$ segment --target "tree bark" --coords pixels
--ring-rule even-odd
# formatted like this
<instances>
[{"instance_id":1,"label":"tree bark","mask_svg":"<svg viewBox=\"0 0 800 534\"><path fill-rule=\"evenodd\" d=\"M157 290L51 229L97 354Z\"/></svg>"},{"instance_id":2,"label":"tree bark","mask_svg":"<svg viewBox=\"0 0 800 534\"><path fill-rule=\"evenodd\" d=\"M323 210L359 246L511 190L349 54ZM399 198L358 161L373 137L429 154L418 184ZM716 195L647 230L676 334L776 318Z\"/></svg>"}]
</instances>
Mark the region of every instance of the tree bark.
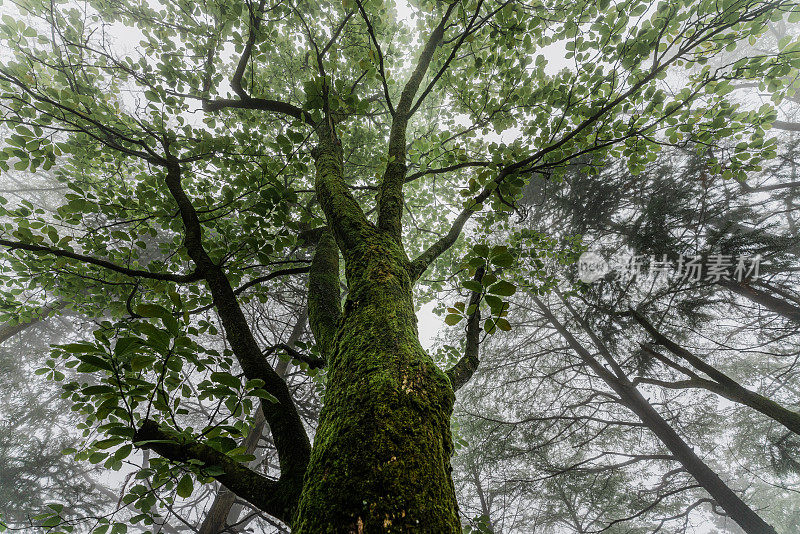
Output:
<instances>
[{"instance_id":1,"label":"tree bark","mask_svg":"<svg viewBox=\"0 0 800 534\"><path fill-rule=\"evenodd\" d=\"M393 532L422 532L451 533L461 532L451 474L450 457L453 450L449 423L455 396L447 378L424 351L419 343L408 260L396 240L387 234L372 231L368 239L349 249L342 248L345 258L349 293L335 337L334 349L329 361L324 403L293 531L297 534L315 534L331 532L376 533Z\"/></svg>"},{"instance_id":2,"label":"tree bark","mask_svg":"<svg viewBox=\"0 0 800 534\"><path fill-rule=\"evenodd\" d=\"M343 183L341 148L332 129L322 128L316 153L316 190L336 243L344 258L348 295L340 317L333 306L310 305L308 317L319 345L331 348L327 357L327 377L324 402L292 530L294 534L416 532L457 533L461 531L450 464L453 447L449 422L455 397L449 380L420 346L412 294L412 267L396 235L369 222ZM331 258L314 258L311 291L330 286L339 263ZM326 333L334 317L337 323L331 340ZM316 253L332 253L330 246L322 246Z\"/></svg>"}]
</instances>

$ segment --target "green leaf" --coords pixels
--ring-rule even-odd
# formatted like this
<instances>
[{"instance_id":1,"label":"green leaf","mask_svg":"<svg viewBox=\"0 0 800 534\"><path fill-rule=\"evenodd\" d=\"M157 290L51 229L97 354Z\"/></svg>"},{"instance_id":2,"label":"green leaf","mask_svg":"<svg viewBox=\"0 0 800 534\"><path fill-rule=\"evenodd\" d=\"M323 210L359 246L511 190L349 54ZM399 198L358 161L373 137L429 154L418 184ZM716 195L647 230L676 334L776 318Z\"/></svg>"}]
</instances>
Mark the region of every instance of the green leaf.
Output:
<instances>
[{"instance_id":1,"label":"green leaf","mask_svg":"<svg viewBox=\"0 0 800 534\"><path fill-rule=\"evenodd\" d=\"M112 386L104 385L95 385L93 386L89 386L82 389L82 394L89 396L93 396L108 393L114 393L116 390Z\"/></svg>"},{"instance_id":2,"label":"green leaf","mask_svg":"<svg viewBox=\"0 0 800 534\"><path fill-rule=\"evenodd\" d=\"M112 458L116 461L120 461L128 457L132 451L132 444L126 444L115 451Z\"/></svg>"},{"instance_id":3,"label":"green leaf","mask_svg":"<svg viewBox=\"0 0 800 534\"><path fill-rule=\"evenodd\" d=\"M142 304L135 309L136 313L144 317L151 318L163 318L169 316L171 317L171 313L165 308L159 305L153 304Z\"/></svg>"},{"instance_id":4,"label":"green leaf","mask_svg":"<svg viewBox=\"0 0 800 534\"><path fill-rule=\"evenodd\" d=\"M138 338L134 337L122 337L117 340L115 345L114 352L115 356L121 356L130 352L141 346L142 340Z\"/></svg>"},{"instance_id":5,"label":"green leaf","mask_svg":"<svg viewBox=\"0 0 800 534\"><path fill-rule=\"evenodd\" d=\"M250 392L251 395L267 400L273 404L278 403L278 399L274 396L265 390L260 388L256 388Z\"/></svg>"},{"instance_id":6,"label":"green leaf","mask_svg":"<svg viewBox=\"0 0 800 534\"><path fill-rule=\"evenodd\" d=\"M110 371L113 371L113 367L109 362L98 356L90 354L84 354L77 357L82 362L98 368Z\"/></svg>"},{"instance_id":7,"label":"green leaf","mask_svg":"<svg viewBox=\"0 0 800 534\"><path fill-rule=\"evenodd\" d=\"M478 244L473 247L473 250L476 255L483 257L488 257L490 253L490 250L488 246L482 244Z\"/></svg>"},{"instance_id":8,"label":"green leaf","mask_svg":"<svg viewBox=\"0 0 800 534\"><path fill-rule=\"evenodd\" d=\"M114 446L126 441L122 438L109 438L107 439L101 440L93 444L95 447L101 449L107 449Z\"/></svg>"},{"instance_id":9,"label":"green leaf","mask_svg":"<svg viewBox=\"0 0 800 534\"><path fill-rule=\"evenodd\" d=\"M182 477L178 484L176 489L178 496L184 498L188 498L192 494L193 490L193 484L192 477L187 474Z\"/></svg>"},{"instance_id":10,"label":"green leaf","mask_svg":"<svg viewBox=\"0 0 800 534\"><path fill-rule=\"evenodd\" d=\"M156 359L153 355L137 355L132 358L129 363L131 370L135 371L139 371L151 367L155 363Z\"/></svg>"},{"instance_id":11,"label":"green leaf","mask_svg":"<svg viewBox=\"0 0 800 534\"><path fill-rule=\"evenodd\" d=\"M494 321L490 318L484 322L483 329L489 334L493 334L496 328Z\"/></svg>"},{"instance_id":12,"label":"green leaf","mask_svg":"<svg viewBox=\"0 0 800 534\"><path fill-rule=\"evenodd\" d=\"M228 386L234 389L239 389L241 386L241 381L229 373L223 372L213 372L211 375L211 379L215 382Z\"/></svg>"},{"instance_id":13,"label":"green leaf","mask_svg":"<svg viewBox=\"0 0 800 534\"><path fill-rule=\"evenodd\" d=\"M456 324L462 320L463 316L462 315L454 314L449 314L445 317L444 321L446 325L452 326Z\"/></svg>"},{"instance_id":14,"label":"green leaf","mask_svg":"<svg viewBox=\"0 0 800 534\"><path fill-rule=\"evenodd\" d=\"M88 459L90 463L95 464L97 464L101 462L107 457L107 453L99 452L95 452L90 455Z\"/></svg>"},{"instance_id":15,"label":"green leaf","mask_svg":"<svg viewBox=\"0 0 800 534\"><path fill-rule=\"evenodd\" d=\"M475 280L467 280L462 284L465 288L470 290L474 292L478 292L482 291L483 287L479 281Z\"/></svg>"},{"instance_id":16,"label":"green leaf","mask_svg":"<svg viewBox=\"0 0 800 534\"><path fill-rule=\"evenodd\" d=\"M81 343L73 343L57 346L66 352L75 354L95 352L99 352L99 349L93 344L83 342Z\"/></svg>"},{"instance_id":17,"label":"green leaf","mask_svg":"<svg viewBox=\"0 0 800 534\"><path fill-rule=\"evenodd\" d=\"M507 268L512 266L515 261L513 256L509 253L506 252L492 258L491 259L491 263L497 266Z\"/></svg>"},{"instance_id":18,"label":"green leaf","mask_svg":"<svg viewBox=\"0 0 800 534\"><path fill-rule=\"evenodd\" d=\"M516 291L516 286L509 282L501 280L495 284L488 288L488 292L495 295L505 296L509 296L513 295Z\"/></svg>"}]
</instances>

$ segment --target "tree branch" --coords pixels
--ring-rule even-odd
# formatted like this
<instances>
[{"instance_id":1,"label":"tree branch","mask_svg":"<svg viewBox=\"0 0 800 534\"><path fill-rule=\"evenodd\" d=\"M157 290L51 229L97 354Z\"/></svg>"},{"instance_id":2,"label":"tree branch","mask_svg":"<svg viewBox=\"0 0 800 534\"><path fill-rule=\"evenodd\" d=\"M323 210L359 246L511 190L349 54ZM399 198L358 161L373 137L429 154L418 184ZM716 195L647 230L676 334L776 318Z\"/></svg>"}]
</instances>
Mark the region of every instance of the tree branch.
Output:
<instances>
[{"instance_id":1,"label":"tree branch","mask_svg":"<svg viewBox=\"0 0 800 534\"><path fill-rule=\"evenodd\" d=\"M270 111L284 114L307 123L313 126L315 122L312 116L306 111L291 104L282 101L259 98L248 97L237 100L231 99L203 100L203 109L209 112L213 112L229 108Z\"/></svg>"},{"instance_id":2,"label":"tree branch","mask_svg":"<svg viewBox=\"0 0 800 534\"><path fill-rule=\"evenodd\" d=\"M311 115L306 111L291 104L277 100L252 97L242 86L242 80L247 64L250 59L262 18L259 13L263 11L265 4L265 0L261 0L256 14L250 6L250 24L248 38L234 74L230 82L232 88L239 98L238 100L230 99L221 99L211 100L203 98L203 109L208 112L214 112L228 108L259 110L281 113L313 125L314 121Z\"/></svg>"},{"instance_id":3,"label":"tree branch","mask_svg":"<svg viewBox=\"0 0 800 534\"><path fill-rule=\"evenodd\" d=\"M132 277L143 278L181 283L187 283L202 280L202 275L196 270L191 273L182 275L167 273L159 273L143 270L123 267L106 260L100 259L66 250L45 246L0 239L0 245L4 246L12 250L18 249L49 254L58 257L64 257L100 267L122 274Z\"/></svg>"},{"instance_id":4,"label":"tree branch","mask_svg":"<svg viewBox=\"0 0 800 534\"><path fill-rule=\"evenodd\" d=\"M284 350L291 358L307 364L312 369L316 369L325 367L327 362L322 358L314 358L300 352L290 345L285 343L281 343L274 345L265 350L265 357L273 353L277 350Z\"/></svg>"},{"instance_id":5,"label":"tree branch","mask_svg":"<svg viewBox=\"0 0 800 534\"><path fill-rule=\"evenodd\" d=\"M474 308L473 312L469 315L466 328L466 343L464 355L455 365L446 371L446 373L451 382L453 390L457 391L467 383L479 366L480 322L480 304L482 293L481 291L472 291L468 305L467 310ZM472 279L480 283L485 272L485 267L479 267L476 271L475 275Z\"/></svg>"},{"instance_id":6,"label":"tree branch","mask_svg":"<svg viewBox=\"0 0 800 534\"><path fill-rule=\"evenodd\" d=\"M317 125L319 144L312 153L314 157L316 170L315 181L315 190L329 227L334 233L338 245L345 257L349 252L360 248L374 233L374 225L370 223L360 205L351 193L343 177L343 162L342 147L336 136L333 125L327 116L325 123Z\"/></svg>"},{"instance_id":7,"label":"tree branch","mask_svg":"<svg viewBox=\"0 0 800 534\"><path fill-rule=\"evenodd\" d=\"M637 310L630 309L628 313L660 344L666 347L669 351L686 361L695 368L709 376L713 380L706 380L694 375L689 381L679 382L674 386L663 384L656 384L665 387L675 387L679 388L696 387L702 388L717 394L734 402L745 405L780 423L793 432L800 435L800 414L784 407L778 403L760 394L746 388L730 377L704 361L665 336ZM643 379L642 382L654 383Z\"/></svg>"},{"instance_id":8,"label":"tree branch","mask_svg":"<svg viewBox=\"0 0 800 534\"><path fill-rule=\"evenodd\" d=\"M290 522L295 504L291 493L286 486L292 482L281 478L276 482L252 470L221 452L201 442L193 440L173 430L160 427L155 421L146 418L133 437L134 444L139 448L152 450L171 461L178 463L186 463L191 460L198 460L204 463L202 467L219 467L224 473L213 476L231 491L267 513L285 522Z\"/></svg>"},{"instance_id":9,"label":"tree branch","mask_svg":"<svg viewBox=\"0 0 800 534\"><path fill-rule=\"evenodd\" d=\"M394 116L396 113L389 94L384 65L384 57L380 45L377 40L373 27L365 10L360 0L356 0L359 11L367 27L367 30L371 40L376 49L376 53L378 58L378 70L381 77L382 86L385 100L389 109L391 115Z\"/></svg>"},{"instance_id":10,"label":"tree branch","mask_svg":"<svg viewBox=\"0 0 800 534\"><path fill-rule=\"evenodd\" d=\"M783 130L796 132L800 132L800 123L794 122L790 122L779 120L774 120L771 127Z\"/></svg>"},{"instance_id":11,"label":"tree branch","mask_svg":"<svg viewBox=\"0 0 800 534\"><path fill-rule=\"evenodd\" d=\"M341 315L340 301L339 258L339 251L332 231L325 231L317 245L311 266L308 285L308 312L310 326L316 340L320 347L324 359L330 361L335 348L334 343L339 320Z\"/></svg>"},{"instance_id":12,"label":"tree branch","mask_svg":"<svg viewBox=\"0 0 800 534\"><path fill-rule=\"evenodd\" d=\"M287 480L287 491L294 499L298 498L310 453L310 443L286 382L277 374L264 357L237 300L229 281L221 267L213 262L202 244L202 227L196 211L181 186L181 167L165 146L168 154L168 170L165 183L178 206L185 231L184 246L208 285L215 305L222 321L226 337L247 379L259 379L265 382L264 389L276 398L278 402L262 399L261 406L271 431L278 454L282 478Z\"/></svg>"},{"instance_id":13,"label":"tree branch","mask_svg":"<svg viewBox=\"0 0 800 534\"><path fill-rule=\"evenodd\" d=\"M479 205L488 198L491 194L505 178L508 173L501 171L496 178L486 185L482 191L472 199L468 207L464 208L456 218L447 234L435 242L427 249L412 261L412 276L414 280L418 279L437 258L454 244L460 235L465 224L478 209Z\"/></svg>"},{"instance_id":14,"label":"tree branch","mask_svg":"<svg viewBox=\"0 0 800 534\"><path fill-rule=\"evenodd\" d=\"M377 199L378 221L378 229L388 233L400 243L402 229L401 222L404 202L403 195L403 187L407 170L406 163L406 133L408 122L411 116L413 101L431 62L435 51L443 37L446 23L458 2L453 2L448 7L443 17L429 37L422 51L414 71L405 85L392 122L388 147L388 162L380 185Z\"/></svg>"}]
</instances>

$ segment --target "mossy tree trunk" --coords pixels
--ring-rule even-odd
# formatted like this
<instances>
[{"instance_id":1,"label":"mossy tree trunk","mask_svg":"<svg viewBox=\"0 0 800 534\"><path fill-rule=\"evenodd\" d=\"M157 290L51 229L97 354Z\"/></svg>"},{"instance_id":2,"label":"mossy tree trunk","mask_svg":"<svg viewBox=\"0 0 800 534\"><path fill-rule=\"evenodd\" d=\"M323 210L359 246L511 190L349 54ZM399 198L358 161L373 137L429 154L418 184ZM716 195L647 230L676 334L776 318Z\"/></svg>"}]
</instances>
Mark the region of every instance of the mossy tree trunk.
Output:
<instances>
[{"instance_id":1,"label":"mossy tree trunk","mask_svg":"<svg viewBox=\"0 0 800 534\"><path fill-rule=\"evenodd\" d=\"M406 132L408 121L419 103L414 100L455 4L449 5L439 25L432 32L392 114L385 172L378 186L376 223L369 221L358 202L350 195L344 176L341 146L335 130L335 118L327 108L327 86L323 86L324 118L316 127L318 145L315 151L317 196L330 230L318 243L309 283L309 319L316 338L326 357L328 371L324 403L292 528L295 534L318 534L332 532L434 532L443 534L461 531L450 465L452 450L450 421L454 400L453 386L445 373L437 367L419 344L412 292L414 282L431 261L452 242L441 243L421 261L410 262L402 245L403 186L406 175ZM343 254L348 292L343 311L338 311L338 250Z\"/></svg>"},{"instance_id":2,"label":"mossy tree trunk","mask_svg":"<svg viewBox=\"0 0 800 534\"><path fill-rule=\"evenodd\" d=\"M460 531L450 465L452 446L449 423L454 397L449 381L420 346L412 300L408 263L397 244L376 232L368 240L345 254L349 292L328 360L328 373L323 407L293 531L297 533L350 532L428 532L447 533Z\"/></svg>"},{"instance_id":3,"label":"mossy tree trunk","mask_svg":"<svg viewBox=\"0 0 800 534\"><path fill-rule=\"evenodd\" d=\"M181 185L182 168L178 160L169 155L165 182L178 206L184 229L184 244L197 269L196 276L207 282L230 344L248 380L260 379L275 401L260 402L278 453L281 472L279 480L268 478L203 443L146 419L134 435L135 442L177 463L195 459L223 470L216 478L238 496L288 525L297 534L414 532L457 533L461 531L450 464L452 449L450 421L456 389L469 378L477 365L477 347L471 347L460 364L446 373L439 369L419 344L412 292L414 283L435 259L454 243L472 211L466 208L448 233L411 262L402 243L403 185L406 179L406 129L410 118L428 91L415 98L456 3L451 3L429 37L396 107L390 106L392 118L385 172L379 183L374 223L350 193L344 173L341 145L336 132L336 117L328 107L328 79L319 61L324 111L320 120L289 104L249 98L239 85L250 48L245 49L233 83L245 105L284 112L311 125L317 135L315 192L328 224L318 235L309 275L308 320L324 359L307 359L310 366L327 366L327 384L313 448L286 384L265 359L222 267L214 263L203 245L201 220ZM348 295L342 311L340 300L339 252L344 259ZM477 345L477 315L471 321L467 344ZM492 191L487 187L480 201Z\"/></svg>"},{"instance_id":4,"label":"mossy tree trunk","mask_svg":"<svg viewBox=\"0 0 800 534\"><path fill-rule=\"evenodd\" d=\"M321 237L312 266L309 287L309 315L312 329L327 359L327 379L324 403L293 527L293 533L359 532L461 532L450 465L453 448L449 425L455 395L446 374L436 366L420 345L411 289L417 276L403 249L399 235L399 224L390 224L391 214L377 224L370 223L344 186L340 146L332 128L323 128L316 154L317 192L331 230ZM348 292L343 311L339 312L339 249L344 259ZM390 191L383 196L384 204L398 216L396 192ZM399 173L390 167L386 173Z\"/></svg>"}]
</instances>

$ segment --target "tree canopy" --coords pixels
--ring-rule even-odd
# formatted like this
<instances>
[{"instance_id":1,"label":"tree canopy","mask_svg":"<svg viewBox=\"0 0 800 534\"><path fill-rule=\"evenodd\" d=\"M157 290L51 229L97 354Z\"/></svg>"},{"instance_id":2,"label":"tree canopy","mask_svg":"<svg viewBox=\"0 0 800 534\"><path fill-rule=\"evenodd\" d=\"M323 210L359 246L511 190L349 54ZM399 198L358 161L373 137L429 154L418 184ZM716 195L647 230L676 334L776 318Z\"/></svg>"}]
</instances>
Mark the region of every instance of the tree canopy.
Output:
<instances>
[{"instance_id":1,"label":"tree canopy","mask_svg":"<svg viewBox=\"0 0 800 534\"><path fill-rule=\"evenodd\" d=\"M681 518L705 503L749 532L776 531L687 444L690 435L669 417L674 404L652 402L646 387L672 388L665 373L683 373L686 388L707 390L755 409L798 433L796 401L751 389L680 346L682 327L703 324L703 306L720 287L797 325L797 295L751 283L634 292L630 286L587 286L566 273L590 241L650 254L762 251L791 267L796 234L779 228L763 248L764 235L716 239L760 208L730 199L727 183L745 188L772 163L795 156L770 129L798 130L781 105L797 101L800 39L784 28L800 20L800 6L790 0L525 2L491 1L177 2L19 0L3 3L0 64L0 172L4 183L22 182L0 197L2 320L10 327L51 315L72 313L88 321L56 342L37 374L60 383L83 439L70 451L75 459L129 475L116 507L86 520L85 510L54 504L33 522L55 532L87 528L116 534L138 524L157 532L178 503L216 480L275 528L301 532L410 532L428 520L436 532L459 532L470 518L460 516L451 471L451 412L457 395L475 399L469 384L487 347L527 335L526 314L534 309L584 373L565 386L591 390L580 406L605 410L596 399L613 397L615 426L646 426L667 451L644 452L646 462L679 461L682 483L710 493L697 505L663 497ZM420 346L415 309L432 299L447 302L444 321L463 337L432 356ZM691 240L693 202L710 181L717 185ZM649 504L633 500L614 504L621 517L598 520L610 528ZM534 385L500 402L498 421L521 397L538 410ZM558 505L591 493L592 485L576 474ZM630 473L615 471L604 481L622 495ZM644 342L632 369L624 345ZM557 472L567 454L535 464ZM596 439L610 444L620 432L616 427ZM607 495L579 512L589 518ZM768 97L757 101L743 96L754 88ZM480 462L473 461L474 479L480 489ZM679 321L672 331L660 321L666 316ZM768 181L761 193L783 188Z\"/></svg>"}]
</instances>

